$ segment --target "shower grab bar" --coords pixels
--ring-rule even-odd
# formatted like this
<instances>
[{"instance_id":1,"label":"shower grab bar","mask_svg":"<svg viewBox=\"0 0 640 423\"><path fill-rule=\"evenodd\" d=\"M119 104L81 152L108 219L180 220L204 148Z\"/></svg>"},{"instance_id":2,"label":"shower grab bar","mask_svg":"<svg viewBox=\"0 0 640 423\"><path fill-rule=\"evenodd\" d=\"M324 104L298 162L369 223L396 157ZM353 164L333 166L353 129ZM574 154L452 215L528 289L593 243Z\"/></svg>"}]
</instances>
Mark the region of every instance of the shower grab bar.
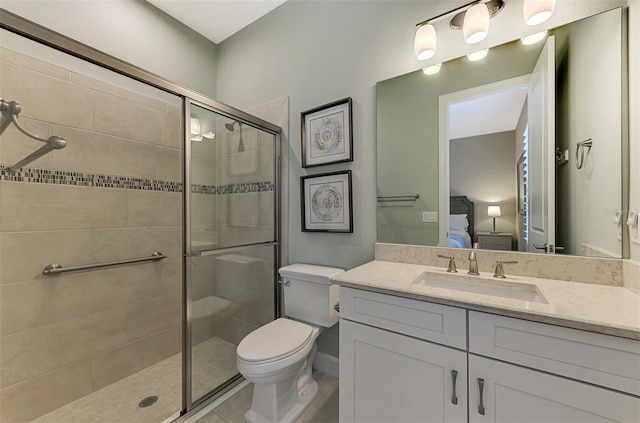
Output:
<instances>
[{"instance_id":1,"label":"shower grab bar","mask_svg":"<svg viewBox=\"0 0 640 423\"><path fill-rule=\"evenodd\" d=\"M0 97L0 110L1 114L0 123L0 136L12 122L19 131L28 137L46 144L35 151L12 166L8 167L7 170L12 173L21 167L29 163L54 150L64 148L67 143L64 138L57 136L52 136L47 139L42 138L36 135L31 134L22 127L18 120L18 116L21 111L20 105L15 101L8 102Z\"/></svg>"},{"instance_id":2,"label":"shower grab bar","mask_svg":"<svg viewBox=\"0 0 640 423\"><path fill-rule=\"evenodd\" d=\"M415 201L420 198L420 194L414 194L416 195L394 196L378 196L377 199L378 202L390 202L411 201Z\"/></svg>"},{"instance_id":3,"label":"shower grab bar","mask_svg":"<svg viewBox=\"0 0 640 423\"><path fill-rule=\"evenodd\" d=\"M159 261L165 259L167 256L160 252L154 252L148 257L130 259L117 261L98 263L86 265L73 266L69 267L64 267L59 264L48 264L41 273L45 275L51 275L74 271L85 270L107 267L125 264L139 263L149 261Z\"/></svg>"}]
</instances>

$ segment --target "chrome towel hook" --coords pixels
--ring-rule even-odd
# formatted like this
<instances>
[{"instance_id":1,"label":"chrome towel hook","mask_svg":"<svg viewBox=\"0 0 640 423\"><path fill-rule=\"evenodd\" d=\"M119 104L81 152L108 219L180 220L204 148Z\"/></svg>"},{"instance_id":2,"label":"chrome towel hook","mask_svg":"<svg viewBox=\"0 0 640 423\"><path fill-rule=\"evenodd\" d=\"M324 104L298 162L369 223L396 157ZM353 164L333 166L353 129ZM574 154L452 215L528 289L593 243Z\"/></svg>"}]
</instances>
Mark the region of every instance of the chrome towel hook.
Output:
<instances>
[{"instance_id":1,"label":"chrome towel hook","mask_svg":"<svg viewBox=\"0 0 640 423\"><path fill-rule=\"evenodd\" d=\"M590 149L592 146L592 140L590 137L588 140L582 141L576 143L576 149L575 162L577 169L581 169L584 164L584 156L585 154L584 149L586 148Z\"/></svg>"}]
</instances>

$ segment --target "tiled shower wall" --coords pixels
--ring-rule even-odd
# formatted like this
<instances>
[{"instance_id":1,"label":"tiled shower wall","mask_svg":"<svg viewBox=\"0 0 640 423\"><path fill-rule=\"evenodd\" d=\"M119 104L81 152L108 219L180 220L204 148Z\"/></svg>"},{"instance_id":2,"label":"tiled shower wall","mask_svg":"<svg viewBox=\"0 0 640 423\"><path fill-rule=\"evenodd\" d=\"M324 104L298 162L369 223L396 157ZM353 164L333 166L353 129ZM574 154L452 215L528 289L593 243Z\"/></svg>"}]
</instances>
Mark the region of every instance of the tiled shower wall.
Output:
<instances>
[{"instance_id":1,"label":"tiled shower wall","mask_svg":"<svg viewBox=\"0 0 640 423\"><path fill-rule=\"evenodd\" d=\"M20 121L27 130L46 138L56 134L68 140L67 147L41 158L13 176L2 170L0 180L0 421L14 422L27 421L138 371L180 351L181 333L181 112L179 99L167 102L123 88L2 48L0 52L0 97L21 103ZM52 263L71 266L147 256L157 250L169 256L164 261L48 276L41 273L45 265ZM0 163L9 166L42 145L25 137L11 125L0 138Z\"/></svg>"}]
</instances>

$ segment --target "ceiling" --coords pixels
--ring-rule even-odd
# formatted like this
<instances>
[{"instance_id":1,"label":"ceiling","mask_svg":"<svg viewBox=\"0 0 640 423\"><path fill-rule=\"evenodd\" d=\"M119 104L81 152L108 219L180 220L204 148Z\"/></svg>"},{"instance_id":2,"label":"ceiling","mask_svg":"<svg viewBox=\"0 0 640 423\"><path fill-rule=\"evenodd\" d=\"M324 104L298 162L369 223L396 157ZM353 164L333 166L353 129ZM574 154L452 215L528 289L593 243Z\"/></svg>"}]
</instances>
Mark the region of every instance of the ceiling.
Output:
<instances>
[{"instance_id":1,"label":"ceiling","mask_svg":"<svg viewBox=\"0 0 640 423\"><path fill-rule=\"evenodd\" d=\"M527 96L527 89L523 87L504 91L495 92L454 103L449 105L449 139L456 139L515 130Z\"/></svg>"},{"instance_id":2,"label":"ceiling","mask_svg":"<svg viewBox=\"0 0 640 423\"><path fill-rule=\"evenodd\" d=\"M287 0L147 0L148 2L218 45L227 38L271 11Z\"/></svg>"}]
</instances>

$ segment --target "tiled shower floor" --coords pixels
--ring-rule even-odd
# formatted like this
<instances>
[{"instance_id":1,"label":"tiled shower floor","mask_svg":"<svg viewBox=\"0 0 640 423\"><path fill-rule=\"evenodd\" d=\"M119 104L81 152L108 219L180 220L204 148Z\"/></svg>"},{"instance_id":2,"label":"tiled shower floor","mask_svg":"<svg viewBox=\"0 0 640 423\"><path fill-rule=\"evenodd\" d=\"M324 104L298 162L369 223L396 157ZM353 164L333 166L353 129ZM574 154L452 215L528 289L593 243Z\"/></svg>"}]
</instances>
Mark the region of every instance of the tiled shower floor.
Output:
<instances>
[{"instance_id":1,"label":"tiled shower floor","mask_svg":"<svg viewBox=\"0 0 640 423\"><path fill-rule=\"evenodd\" d=\"M181 410L182 380L182 358L180 353L102 389L33 420L33 423L159 423ZM235 362L236 356L236 346L219 338L212 338L194 347L193 352L193 367L196 374L193 383L193 392L196 397L225 381L237 373ZM138 407L138 403L144 398L152 395L158 396L158 400L154 405L144 408Z\"/></svg>"},{"instance_id":2,"label":"tiled shower floor","mask_svg":"<svg viewBox=\"0 0 640 423\"><path fill-rule=\"evenodd\" d=\"M177 354L146 369L36 419L32 423L159 423L177 413L181 409L182 361L181 354ZM236 374L236 346L219 338L212 338L194 347L193 354L194 369L198 369L194 376L193 385L194 397L200 396L208 391L210 387L220 384ZM338 379L329 375L313 371L319 386L317 397L299 419L297 423L333 423L338 421ZM199 423L244 423L243 414L250 408L253 386L249 384L205 415L196 420L188 420ZM142 399L151 395L158 395L158 401L150 407L141 408L137 405Z\"/></svg>"}]
</instances>

